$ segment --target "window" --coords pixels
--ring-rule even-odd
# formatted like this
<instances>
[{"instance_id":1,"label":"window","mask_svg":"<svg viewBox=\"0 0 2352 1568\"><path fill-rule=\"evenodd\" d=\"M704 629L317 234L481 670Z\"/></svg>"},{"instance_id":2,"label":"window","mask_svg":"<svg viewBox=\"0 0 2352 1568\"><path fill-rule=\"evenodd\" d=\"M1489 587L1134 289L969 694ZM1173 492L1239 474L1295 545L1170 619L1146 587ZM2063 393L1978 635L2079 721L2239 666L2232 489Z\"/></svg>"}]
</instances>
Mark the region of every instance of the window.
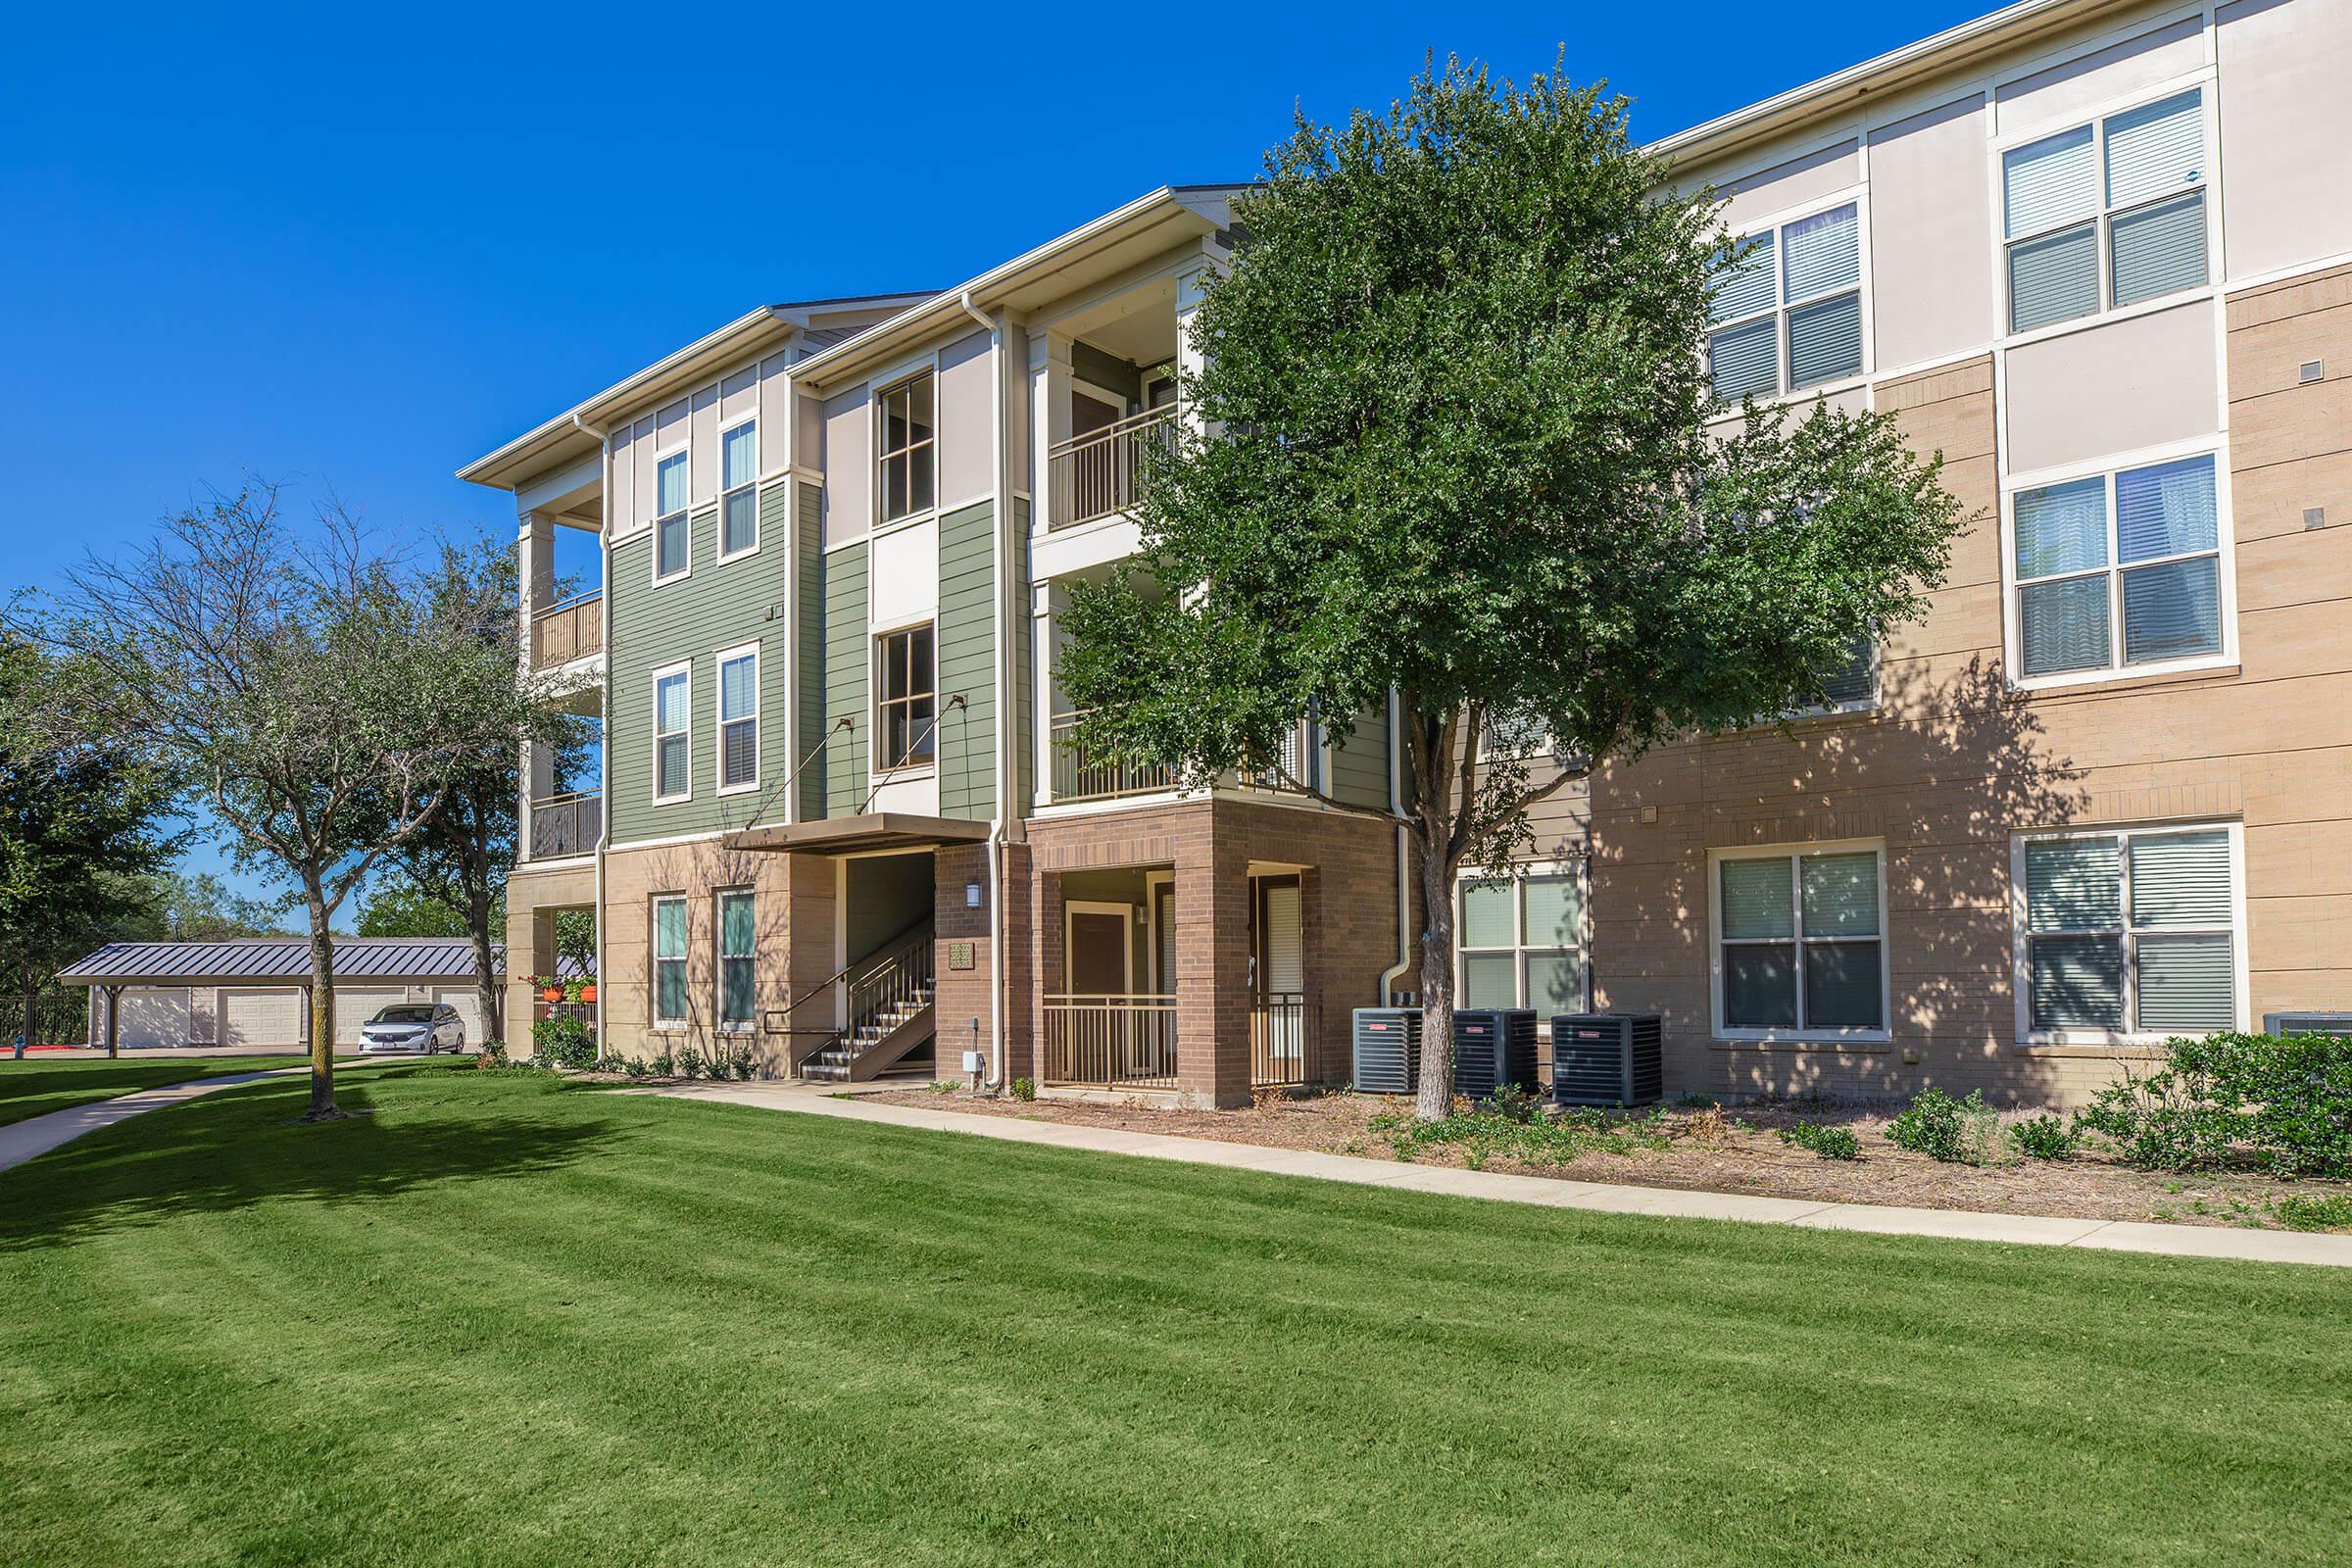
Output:
<instances>
[{"instance_id":1,"label":"window","mask_svg":"<svg viewBox=\"0 0 2352 1568\"><path fill-rule=\"evenodd\" d=\"M1510 878L1464 881L1460 888L1458 945L1460 968L1458 1005L1465 1007L1527 1007L1536 1010L1545 1025L1554 1013L1583 1010L1585 994L1581 950L1581 890L1574 870L1524 870Z\"/></svg>"},{"instance_id":2,"label":"window","mask_svg":"<svg viewBox=\"0 0 2352 1568\"><path fill-rule=\"evenodd\" d=\"M1864 633L1851 639L1846 661L1825 678L1823 691L1825 711L1846 711L1874 707L1878 701L1879 648L1876 640Z\"/></svg>"},{"instance_id":3,"label":"window","mask_svg":"<svg viewBox=\"0 0 2352 1568\"><path fill-rule=\"evenodd\" d=\"M2021 893L2021 1024L2029 1036L2062 1040L2073 1030L2099 1036L2197 1034L2231 1028L2236 1024L2237 850L2230 827L2203 826L2028 836L2018 845L2015 881Z\"/></svg>"},{"instance_id":4,"label":"window","mask_svg":"<svg viewBox=\"0 0 2352 1568\"><path fill-rule=\"evenodd\" d=\"M653 901L654 942L654 1020L656 1027L683 1028L687 1017L687 903L683 897L660 897Z\"/></svg>"},{"instance_id":5,"label":"window","mask_svg":"<svg viewBox=\"0 0 2352 1568\"><path fill-rule=\"evenodd\" d=\"M654 679L655 795L656 802L685 799L691 794L690 750L691 666L682 664L656 672Z\"/></svg>"},{"instance_id":6,"label":"window","mask_svg":"<svg viewBox=\"0 0 2352 1568\"><path fill-rule=\"evenodd\" d=\"M2220 656L2224 649L2216 464L2212 454L2020 491L2012 506L2018 669L2028 679Z\"/></svg>"},{"instance_id":7,"label":"window","mask_svg":"<svg viewBox=\"0 0 2352 1568\"><path fill-rule=\"evenodd\" d=\"M747 889L719 893L717 900L719 947L718 1016L721 1029L749 1032L755 1023L755 895Z\"/></svg>"},{"instance_id":8,"label":"window","mask_svg":"<svg viewBox=\"0 0 2352 1568\"><path fill-rule=\"evenodd\" d=\"M928 511L934 504L933 441L934 437L934 390L931 372L924 372L882 393L879 449L881 518L886 522Z\"/></svg>"},{"instance_id":9,"label":"window","mask_svg":"<svg viewBox=\"0 0 2352 1568\"><path fill-rule=\"evenodd\" d=\"M1532 759L1552 755L1555 749L1547 721L1539 714L1528 712L1493 712L1488 715L1481 734L1480 760L1504 759Z\"/></svg>"},{"instance_id":10,"label":"window","mask_svg":"<svg viewBox=\"0 0 2352 1568\"><path fill-rule=\"evenodd\" d=\"M656 476L656 504L654 579L657 583L686 573L689 568L688 452L680 451L658 461Z\"/></svg>"},{"instance_id":11,"label":"window","mask_svg":"<svg viewBox=\"0 0 2352 1568\"><path fill-rule=\"evenodd\" d=\"M1883 1033L1887 1030L1881 850L1838 846L1794 852L1740 853L1719 857L1716 869L1716 1011L1719 1032L1729 1035Z\"/></svg>"},{"instance_id":12,"label":"window","mask_svg":"<svg viewBox=\"0 0 2352 1568\"><path fill-rule=\"evenodd\" d=\"M756 647L721 653L717 659L719 717L719 788L721 793L757 787L760 769L759 735L759 653Z\"/></svg>"},{"instance_id":13,"label":"window","mask_svg":"<svg viewBox=\"0 0 2352 1568\"><path fill-rule=\"evenodd\" d=\"M1742 238L1718 271L1710 317L1709 359L1715 395L1729 403L1750 396L1767 398L1861 373L1862 360L1858 207L1849 204Z\"/></svg>"},{"instance_id":14,"label":"window","mask_svg":"<svg viewBox=\"0 0 2352 1568\"><path fill-rule=\"evenodd\" d=\"M2205 145L2201 94L2194 89L2006 151L2002 170L2011 332L2020 332L2099 312L2102 306L2121 307L2206 283Z\"/></svg>"},{"instance_id":15,"label":"window","mask_svg":"<svg viewBox=\"0 0 2352 1568\"><path fill-rule=\"evenodd\" d=\"M930 762L934 755L935 708L933 627L926 624L877 638L876 764L884 769Z\"/></svg>"},{"instance_id":16,"label":"window","mask_svg":"<svg viewBox=\"0 0 2352 1568\"><path fill-rule=\"evenodd\" d=\"M721 437L721 481L720 537L718 559L722 561L753 551L758 546L758 434L756 421L746 421L727 430Z\"/></svg>"}]
</instances>

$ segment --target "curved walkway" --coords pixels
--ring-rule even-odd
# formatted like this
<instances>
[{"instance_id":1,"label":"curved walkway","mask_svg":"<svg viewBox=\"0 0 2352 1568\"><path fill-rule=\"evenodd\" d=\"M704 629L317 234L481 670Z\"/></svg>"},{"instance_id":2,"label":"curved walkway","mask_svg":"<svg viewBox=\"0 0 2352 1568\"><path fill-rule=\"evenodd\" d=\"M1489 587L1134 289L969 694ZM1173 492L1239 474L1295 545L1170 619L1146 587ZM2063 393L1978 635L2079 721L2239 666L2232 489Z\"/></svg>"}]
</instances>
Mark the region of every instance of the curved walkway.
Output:
<instances>
[{"instance_id":1,"label":"curved walkway","mask_svg":"<svg viewBox=\"0 0 2352 1568\"><path fill-rule=\"evenodd\" d=\"M10 1169L86 1134L124 1119L230 1087L307 1071L307 1067L225 1074L192 1079L31 1117L0 1128L0 1172Z\"/></svg>"},{"instance_id":2,"label":"curved walkway","mask_svg":"<svg viewBox=\"0 0 2352 1568\"><path fill-rule=\"evenodd\" d=\"M1886 1234L2122 1250L2234 1260L2352 1267L2352 1236L1840 1203L1520 1176L1175 1136L859 1102L828 1086L754 1082L690 1084L620 1092L720 1102L906 1127L1405 1190L1603 1212L1758 1222Z\"/></svg>"}]
</instances>

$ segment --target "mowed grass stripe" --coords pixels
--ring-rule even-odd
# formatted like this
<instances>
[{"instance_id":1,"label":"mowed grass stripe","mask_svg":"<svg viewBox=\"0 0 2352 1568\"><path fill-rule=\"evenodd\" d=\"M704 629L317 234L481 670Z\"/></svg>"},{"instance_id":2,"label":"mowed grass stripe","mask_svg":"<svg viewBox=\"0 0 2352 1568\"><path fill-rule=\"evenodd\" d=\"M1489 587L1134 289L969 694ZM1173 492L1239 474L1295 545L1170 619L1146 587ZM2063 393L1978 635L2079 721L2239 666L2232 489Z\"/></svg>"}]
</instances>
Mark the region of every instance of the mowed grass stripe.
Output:
<instances>
[{"instance_id":1,"label":"mowed grass stripe","mask_svg":"<svg viewBox=\"0 0 2352 1568\"><path fill-rule=\"evenodd\" d=\"M6 1478L42 1562L1391 1561L1787 1562L2328 1561L2340 1542L2330 1498L2347 1482L2344 1288L2325 1272L1592 1215L1447 1200L757 1111L560 1090L543 1079L423 1066L389 1068L349 1097L373 1114L326 1129L289 1126L301 1087L256 1086L103 1134L24 1168L0 1200L0 1288L47 1309L5 1351Z\"/></svg>"}]
</instances>

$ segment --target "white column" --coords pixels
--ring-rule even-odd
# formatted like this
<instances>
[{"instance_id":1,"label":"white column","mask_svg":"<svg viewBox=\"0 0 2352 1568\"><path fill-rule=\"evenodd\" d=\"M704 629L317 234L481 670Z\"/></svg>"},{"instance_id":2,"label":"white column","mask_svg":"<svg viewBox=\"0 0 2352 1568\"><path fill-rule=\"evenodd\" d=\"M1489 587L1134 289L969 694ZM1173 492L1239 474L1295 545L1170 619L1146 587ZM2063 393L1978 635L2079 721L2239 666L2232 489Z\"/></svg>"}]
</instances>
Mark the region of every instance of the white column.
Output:
<instances>
[{"instance_id":1,"label":"white column","mask_svg":"<svg viewBox=\"0 0 2352 1568\"><path fill-rule=\"evenodd\" d=\"M1032 503L1035 523L1041 530L1050 530L1057 520L1051 513L1055 504L1050 455L1055 446L1068 439L1071 432L1070 381L1072 376L1069 339L1049 330L1030 337L1030 356L1033 408L1032 425L1036 481L1041 488Z\"/></svg>"}]
</instances>

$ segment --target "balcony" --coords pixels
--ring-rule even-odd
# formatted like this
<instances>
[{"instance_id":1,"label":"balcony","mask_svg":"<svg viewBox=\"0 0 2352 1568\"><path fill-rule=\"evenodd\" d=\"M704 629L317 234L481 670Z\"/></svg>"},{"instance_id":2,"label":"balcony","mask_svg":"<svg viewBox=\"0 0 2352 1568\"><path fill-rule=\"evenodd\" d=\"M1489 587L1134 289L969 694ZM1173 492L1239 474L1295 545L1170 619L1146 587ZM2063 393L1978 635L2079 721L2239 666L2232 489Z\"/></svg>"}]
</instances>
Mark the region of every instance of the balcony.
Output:
<instances>
[{"instance_id":1,"label":"balcony","mask_svg":"<svg viewBox=\"0 0 2352 1568\"><path fill-rule=\"evenodd\" d=\"M1052 770L1052 798L1056 804L1106 799L1168 791L1176 787L1174 770L1163 765L1149 765L1093 757L1075 740L1074 730L1086 713L1072 712L1055 716L1051 723Z\"/></svg>"},{"instance_id":2,"label":"balcony","mask_svg":"<svg viewBox=\"0 0 2352 1568\"><path fill-rule=\"evenodd\" d=\"M1112 1091L1171 1091L1177 1087L1176 998L1171 995L1049 995L1043 998L1044 1037L1040 1045L1039 1079L1046 1085Z\"/></svg>"},{"instance_id":3,"label":"balcony","mask_svg":"<svg viewBox=\"0 0 2352 1568\"><path fill-rule=\"evenodd\" d=\"M1139 496L1139 479L1152 453L1170 450L1176 434L1176 408L1167 406L1137 414L1056 444L1048 452L1048 531L1055 531L1132 511Z\"/></svg>"},{"instance_id":4,"label":"balcony","mask_svg":"<svg viewBox=\"0 0 2352 1568\"><path fill-rule=\"evenodd\" d=\"M535 614L531 623L531 664L534 671L556 668L603 652L602 591L598 590L576 596Z\"/></svg>"},{"instance_id":5,"label":"balcony","mask_svg":"<svg viewBox=\"0 0 2352 1568\"><path fill-rule=\"evenodd\" d=\"M526 859L556 859L592 853L601 838L603 823L601 790L568 793L531 801L529 810Z\"/></svg>"}]
</instances>

